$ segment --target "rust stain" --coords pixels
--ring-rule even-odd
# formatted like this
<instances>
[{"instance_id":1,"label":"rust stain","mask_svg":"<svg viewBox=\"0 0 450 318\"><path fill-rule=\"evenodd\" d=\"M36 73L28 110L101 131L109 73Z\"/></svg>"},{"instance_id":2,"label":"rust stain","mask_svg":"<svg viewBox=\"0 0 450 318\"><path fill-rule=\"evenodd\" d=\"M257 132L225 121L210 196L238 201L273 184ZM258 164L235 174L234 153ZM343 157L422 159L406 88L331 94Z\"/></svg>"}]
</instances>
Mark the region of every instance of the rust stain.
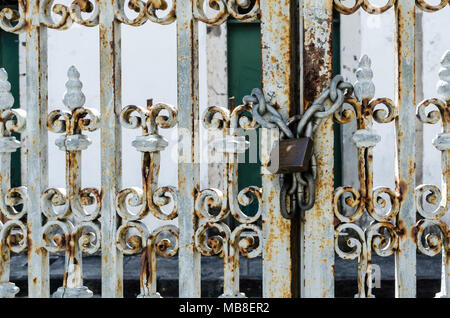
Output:
<instances>
[{"instance_id":1,"label":"rust stain","mask_svg":"<svg viewBox=\"0 0 450 318\"><path fill-rule=\"evenodd\" d=\"M398 199L400 204L402 203L404 199L404 195L407 193L408 189L408 184L404 180L400 180L398 183L398 190L399 195Z\"/></svg>"}]
</instances>

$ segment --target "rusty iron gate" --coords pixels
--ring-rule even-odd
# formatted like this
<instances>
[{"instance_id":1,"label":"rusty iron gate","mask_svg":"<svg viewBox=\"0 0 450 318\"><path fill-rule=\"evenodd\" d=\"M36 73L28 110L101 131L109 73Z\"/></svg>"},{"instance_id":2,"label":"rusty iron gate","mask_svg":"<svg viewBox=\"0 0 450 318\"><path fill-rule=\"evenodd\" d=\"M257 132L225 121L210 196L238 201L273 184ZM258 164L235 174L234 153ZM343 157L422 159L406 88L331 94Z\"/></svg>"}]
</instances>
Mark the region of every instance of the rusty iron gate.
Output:
<instances>
[{"instance_id":1,"label":"rusty iron gate","mask_svg":"<svg viewBox=\"0 0 450 318\"><path fill-rule=\"evenodd\" d=\"M26 34L26 109L14 109L6 70L0 70L0 157L0 208L5 220L0 231L0 297L14 297L19 290L10 279L10 253L28 253L28 297L50 297L49 276L49 254L64 251L66 259L62 286L54 293L54 297L92 297L92 292L83 286L82 267L83 253L101 253L102 297L123 297L123 255L142 253L140 297L159 297L157 290L156 255L179 258L179 297L201 297L200 256L222 255L224 264L224 297L239 297L239 257L263 257L263 297L334 297L334 256L358 260L358 297L370 297L373 293L366 283L370 276L372 254L386 256L395 254L395 297L416 297L416 251L432 256L442 253L442 296L448 296L450 268L448 257L448 228L441 218L447 211L448 187L450 76L450 53L443 57L437 98L429 99L417 105L414 94L414 50L415 10L437 11L448 5L448 0L432 6L424 0L387 0L384 7L374 7L369 0L354 0L354 7L346 7L341 0L304 0L300 1L240 0L147 0L75 0L69 7L50 0L18 0L18 11L7 7L0 12L0 26L4 31ZM370 14L381 14L392 8L395 12L396 74L396 98L374 98L370 58L362 56L354 95L346 94L345 107L321 121L314 134L315 174L315 206L292 220L284 219L280 212L281 176L267 171L273 141L281 138L279 129L267 129L260 137L262 188L252 186L237 191L237 158L246 146L234 130L255 128L258 124L244 114L252 111L252 103L245 103L231 111L221 107L210 107L204 116L199 113L198 24L220 25L231 18L244 22L259 20L261 24L262 92L284 119L305 112L332 81L332 14L351 14L363 9ZM178 103L176 107L163 103L124 107L121 102L121 25L141 26L145 23L177 24L177 51ZM67 30L74 23L87 27L99 26L100 44L100 112L86 107L78 70L70 68L62 108L49 113L47 105L47 29ZM443 131L433 143L442 153L443 182L441 188L434 185L415 186L415 137L416 112L421 121L432 124L442 120ZM356 119L357 127L353 139L358 148L360 188L344 187L334 188L333 122L344 124ZM380 123L395 122L396 146L396 188L373 187L372 149L380 139L372 128L373 120ZM223 143L223 189L200 189L199 122L210 128L219 128ZM121 186L121 129L141 129L142 133L132 144L142 155L142 185L125 189ZM167 141L159 135L159 129L176 128L183 140L178 145L178 187L158 186L160 152L167 147ZM101 130L101 189L81 187L81 154L90 144L89 131ZM60 134L55 145L66 154L66 188L49 188L48 180L48 136L49 132ZM23 187L10 187L10 153L21 150L25 154ZM178 227L171 223L150 231L142 221L148 215L160 220L178 220ZM258 200L257 215L247 216L240 208ZM359 226L358 221L364 213L374 220L368 227ZM240 225L231 228L224 220L230 216ZM125 4L136 12L134 19L127 16ZM22 143L11 133L23 133ZM427 111L429 105L435 105L439 111ZM344 213L344 207L352 209L352 214ZM426 204L436 208L430 212ZM163 210L169 204L172 211Z\"/></svg>"}]
</instances>

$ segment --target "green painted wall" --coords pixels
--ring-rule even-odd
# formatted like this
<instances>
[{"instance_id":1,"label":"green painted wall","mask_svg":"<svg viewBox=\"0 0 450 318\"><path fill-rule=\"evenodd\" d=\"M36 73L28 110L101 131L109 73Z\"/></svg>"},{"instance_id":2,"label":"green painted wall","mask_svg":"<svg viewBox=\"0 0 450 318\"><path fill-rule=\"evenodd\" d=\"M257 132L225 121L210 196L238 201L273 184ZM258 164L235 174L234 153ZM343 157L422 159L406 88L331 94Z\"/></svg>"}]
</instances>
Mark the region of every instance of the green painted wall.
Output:
<instances>
[{"instance_id":1,"label":"green painted wall","mask_svg":"<svg viewBox=\"0 0 450 318\"><path fill-rule=\"evenodd\" d=\"M241 105L243 96L251 94L252 88L261 87L261 47L260 26L259 22L247 23L242 23L232 20L227 23L228 73L228 96L235 96L236 106ZM246 157L246 163L240 163L238 167L238 175L239 173L238 184L239 190L251 185L257 186L261 186L260 164L259 153L256 163L249 163L249 156L247 150ZM250 206L241 208L249 215L255 215L258 204L254 201Z\"/></svg>"},{"instance_id":2,"label":"green painted wall","mask_svg":"<svg viewBox=\"0 0 450 318\"><path fill-rule=\"evenodd\" d=\"M20 108L19 91L19 40L18 35L2 31L0 31L0 67L5 69L8 73L8 79L11 84L11 91L15 100L14 108ZM11 185L14 187L21 185L20 162L20 152L18 151L12 154L11 163ZM18 140L20 139L20 135L14 134Z\"/></svg>"}]
</instances>

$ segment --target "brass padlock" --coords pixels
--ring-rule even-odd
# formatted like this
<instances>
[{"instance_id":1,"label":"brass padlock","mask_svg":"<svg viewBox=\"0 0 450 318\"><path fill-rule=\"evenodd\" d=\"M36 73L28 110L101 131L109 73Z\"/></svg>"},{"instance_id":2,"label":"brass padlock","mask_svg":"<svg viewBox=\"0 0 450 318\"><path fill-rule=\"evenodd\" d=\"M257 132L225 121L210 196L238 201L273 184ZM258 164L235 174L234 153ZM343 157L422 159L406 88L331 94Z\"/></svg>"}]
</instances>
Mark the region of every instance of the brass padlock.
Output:
<instances>
[{"instance_id":1,"label":"brass padlock","mask_svg":"<svg viewBox=\"0 0 450 318\"><path fill-rule=\"evenodd\" d=\"M303 137L296 139L284 139L276 143L271 152L269 164L267 168L272 174L284 174L298 172L303 172L309 170L309 165L313 152L313 142L311 138L307 137Z\"/></svg>"}]
</instances>

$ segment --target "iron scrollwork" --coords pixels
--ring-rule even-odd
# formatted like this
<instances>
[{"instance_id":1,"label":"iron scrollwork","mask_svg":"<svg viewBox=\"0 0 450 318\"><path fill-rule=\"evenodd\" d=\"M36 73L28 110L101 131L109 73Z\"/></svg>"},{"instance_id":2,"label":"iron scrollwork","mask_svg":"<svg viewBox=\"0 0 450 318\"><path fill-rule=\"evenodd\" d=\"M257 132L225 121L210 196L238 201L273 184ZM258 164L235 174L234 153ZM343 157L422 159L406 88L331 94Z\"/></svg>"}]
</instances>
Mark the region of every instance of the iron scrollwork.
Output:
<instances>
[{"instance_id":1,"label":"iron scrollwork","mask_svg":"<svg viewBox=\"0 0 450 318\"><path fill-rule=\"evenodd\" d=\"M420 121L427 124L435 124L442 121L442 131L433 141L434 147L441 152L442 182L441 188L431 184L423 184L416 187L416 203L417 211L422 218L416 223L417 247L420 252L428 256L432 256L442 253L442 270L441 291L435 296L440 297L448 297L450 285L450 281L448 277L445 273L449 272L450 264L450 260L448 256L449 244L448 238L449 232L448 226L442 219L447 212L449 207L450 193L449 185L450 181L450 175L448 170L450 149L450 57L450 51L447 51L442 58L441 63L441 68L439 74L440 80L437 87L437 92L440 98L432 98L422 101L417 107L417 116ZM430 110L430 108L437 108L437 110Z\"/></svg>"},{"instance_id":2,"label":"iron scrollwork","mask_svg":"<svg viewBox=\"0 0 450 318\"><path fill-rule=\"evenodd\" d=\"M23 32L26 24L25 17L25 0L18 0L18 10L10 8L5 8L1 9L0 14L0 28L7 32L15 33L17 34Z\"/></svg>"},{"instance_id":3,"label":"iron scrollwork","mask_svg":"<svg viewBox=\"0 0 450 318\"><path fill-rule=\"evenodd\" d=\"M224 264L224 291L221 297L242 297L246 296L239 291L239 259L240 255L253 258L261 254L263 241L261 228L255 223L261 218L261 189L255 186L250 186L238 191L238 160L239 154L243 154L249 145L244 136L238 136L238 129L252 129L257 127L257 122L244 115L251 113L251 106L246 104L237 107L231 112L227 109L215 106L208 108L204 116L204 123L206 127L219 135L212 145L216 151L222 153L225 160L223 167L223 189L210 188L200 191L195 200L195 212L200 220L200 225L195 234L195 244L198 251L206 256L219 255L223 256ZM255 199L258 203L258 209L253 216L245 215L240 206L249 206ZM240 223L233 231L224 221L230 214ZM215 209L216 213L211 214Z\"/></svg>"},{"instance_id":4,"label":"iron scrollwork","mask_svg":"<svg viewBox=\"0 0 450 318\"><path fill-rule=\"evenodd\" d=\"M254 1L248 0L207 0L209 1L201 0L195 0L194 9L194 15L198 20L211 25L219 25L225 22L230 16L239 21L244 22L251 22L258 19L260 13L259 0ZM240 10L245 10L247 13L240 13ZM204 5L207 1L208 6Z\"/></svg>"},{"instance_id":5,"label":"iron scrollwork","mask_svg":"<svg viewBox=\"0 0 450 318\"><path fill-rule=\"evenodd\" d=\"M99 7L98 0L74 0L69 7L62 4L54 4L54 0L40 0L40 7L41 23L48 28L60 30L66 30L70 28L74 22L84 26L91 27L97 26L99 23ZM58 20L55 21L54 16L58 16ZM84 16L88 14L88 18Z\"/></svg>"},{"instance_id":6,"label":"iron scrollwork","mask_svg":"<svg viewBox=\"0 0 450 318\"><path fill-rule=\"evenodd\" d=\"M50 252L55 253L62 250L66 255L65 274L63 280L63 285L54 293L52 297L92 297L92 293L87 287L83 286L82 273L82 253L94 254L100 247L100 226L98 220L101 208L101 199L100 192L94 188L81 188L81 159L82 151L88 148L92 141L81 131L88 131L92 132L98 129L100 116L97 110L84 107L85 97L81 90L83 85L79 79L80 75L76 68L73 66L68 69L68 80L66 84L66 92L62 101L69 111L59 109L50 112L47 118L47 126L51 132L64 134L54 142L66 155L66 188L50 188L44 191L41 197L41 206L47 221L42 230L45 248Z\"/></svg>"},{"instance_id":7,"label":"iron scrollwork","mask_svg":"<svg viewBox=\"0 0 450 318\"><path fill-rule=\"evenodd\" d=\"M375 92L375 88L372 82L373 73L371 69L371 62L368 56L363 56L359 63L359 68L356 73L357 81L354 86L355 98L347 98L345 104L351 106L335 113L335 120L341 124L350 123L356 116L357 124L357 130L353 135L352 140L358 149L358 172L360 184L360 190L348 186L340 187L335 190L333 207L335 216L340 222L335 231L335 249L338 255L345 259L353 259L358 258L358 294L354 297L373 297L371 285L371 263L372 251L381 256L392 255L398 246L397 228L393 222L399 211L399 201L398 194L390 188L384 187L373 188L373 155L372 150L381 139L372 128L373 120L379 123L390 123L396 116L395 107L392 101L386 98L373 99ZM366 211L372 219L372 223L364 230L356 223ZM383 105L382 109L376 107Z\"/></svg>"},{"instance_id":8,"label":"iron scrollwork","mask_svg":"<svg viewBox=\"0 0 450 318\"><path fill-rule=\"evenodd\" d=\"M21 147L21 143L10 133L23 133L26 123L26 111L19 109L12 109L14 102L14 98L10 91L11 85L8 80L8 75L5 69L1 68L0 71L0 210L2 218L0 225L0 297L5 298L10 298L15 296L19 292L19 288L13 283L9 282L10 266L10 252L19 253L23 251L27 248L27 230L25 222L28 211L26 203L27 195L27 188L23 186L11 188L11 154L16 151Z\"/></svg>"},{"instance_id":9,"label":"iron scrollwork","mask_svg":"<svg viewBox=\"0 0 450 318\"><path fill-rule=\"evenodd\" d=\"M355 13L359 9L361 8L365 11L370 14L381 14L387 11L396 5L397 0L386 0L384 5L380 6L380 7L373 5L373 1L369 0L355 0L353 6L349 7L343 4L343 0L334 0L334 7L339 13L347 15ZM444 8L449 4L449 0L442 0L437 4L431 4L426 0L414 0L417 7L426 12L433 12L438 11Z\"/></svg>"},{"instance_id":10,"label":"iron scrollwork","mask_svg":"<svg viewBox=\"0 0 450 318\"><path fill-rule=\"evenodd\" d=\"M177 124L177 111L172 105L160 103L154 105L150 102L147 109L132 105L126 107L122 110L120 118L122 126L132 129L142 128L142 135L137 137L131 144L142 153L142 188L134 187L121 190L116 197L116 209L122 220L122 224L117 231L117 246L119 250L128 255L141 253L140 293L139 298L148 298L161 297L156 290L156 258L157 254L163 257L171 257L177 254L178 248L179 229L172 225L163 225L150 232L144 221L145 216L152 214L157 220L169 221L175 219L178 215L178 202L177 189L170 186L158 187L161 153L168 145L168 141L158 133L159 128L167 129L172 128ZM165 213L161 208L173 204L170 213ZM132 208L137 209L135 213Z\"/></svg>"}]
</instances>

